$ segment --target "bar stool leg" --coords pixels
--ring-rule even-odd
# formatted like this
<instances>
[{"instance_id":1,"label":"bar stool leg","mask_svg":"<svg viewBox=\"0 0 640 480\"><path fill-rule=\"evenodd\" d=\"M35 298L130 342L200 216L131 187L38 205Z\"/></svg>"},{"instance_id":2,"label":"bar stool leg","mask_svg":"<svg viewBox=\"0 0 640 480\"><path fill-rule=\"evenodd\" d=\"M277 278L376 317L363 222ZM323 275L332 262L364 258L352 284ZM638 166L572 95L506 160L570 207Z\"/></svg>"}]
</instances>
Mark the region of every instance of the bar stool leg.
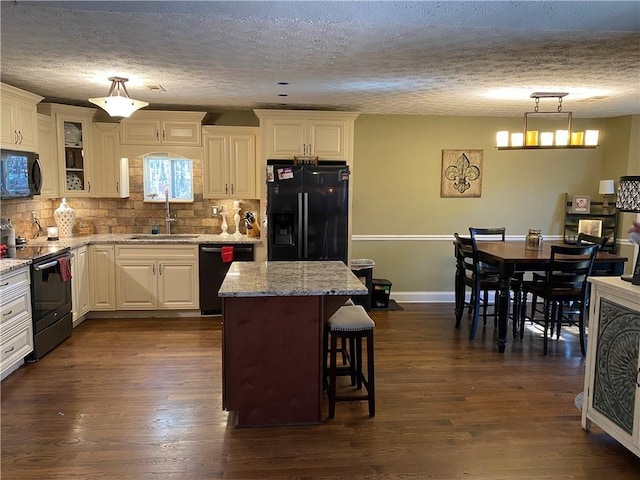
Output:
<instances>
[{"instance_id":1,"label":"bar stool leg","mask_svg":"<svg viewBox=\"0 0 640 480\"><path fill-rule=\"evenodd\" d=\"M331 337L330 359L329 374L330 378L329 383L328 395L329 401L329 407L328 418L333 419L335 415L336 391L337 367L337 335L332 332Z\"/></svg>"},{"instance_id":2,"label":"bar stool leg","mask_svg":"<svg viewBox=\"0 0 640 480\"><path fill-rule=\"evenodd\" d=\"M366 339L367 345L367 360L368 366L367 386L367 390L369 398L369 413L370 417L375 417L375 386L374 363L373 334L373 329L367 335Z\"/></svg>"}]
</instances>

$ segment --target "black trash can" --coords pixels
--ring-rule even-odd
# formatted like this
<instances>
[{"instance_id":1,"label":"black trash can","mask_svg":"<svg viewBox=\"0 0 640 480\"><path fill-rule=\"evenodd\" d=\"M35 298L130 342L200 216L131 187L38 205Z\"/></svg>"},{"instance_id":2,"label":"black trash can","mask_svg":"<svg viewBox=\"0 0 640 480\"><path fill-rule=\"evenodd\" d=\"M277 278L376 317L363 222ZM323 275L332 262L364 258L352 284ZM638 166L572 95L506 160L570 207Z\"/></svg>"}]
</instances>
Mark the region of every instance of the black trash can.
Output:
<instances>
[{"instance_id":1,"label":"black trash can","mask_svg":"<svg viewBox=\"0 0 640 480\"><path fill-rule=\"evenodd\" d=\"M389 307L390 293L392 284L389 280L385 279L372 279L372 284L373 288L372 295L372 308L381 309L388 309Z\"/></svg>"},{"instance_id":2,"label":"black trash can","mask_svg":"<svg viewBox=\"0 0 640 480\"><path fill-rule=\"evenodd\" d=\"M351 269L354 275L365 285L368 290L368 295L354 296L353 295L352 300L355 304L363 306L367 311L371 309L372 286L372 279L373 269L375 262L369 259L351 259Z\"/></svg>"}]
</instances>

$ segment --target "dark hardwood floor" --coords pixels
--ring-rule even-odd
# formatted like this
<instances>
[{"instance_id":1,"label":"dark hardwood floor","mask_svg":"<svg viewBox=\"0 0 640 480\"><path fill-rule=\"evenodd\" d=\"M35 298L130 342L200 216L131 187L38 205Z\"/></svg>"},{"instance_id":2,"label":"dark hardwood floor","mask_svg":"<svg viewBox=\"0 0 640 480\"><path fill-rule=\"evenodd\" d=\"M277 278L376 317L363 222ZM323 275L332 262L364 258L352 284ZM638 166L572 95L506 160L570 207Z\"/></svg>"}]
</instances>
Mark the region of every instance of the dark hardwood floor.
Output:
<instances>
[{"instance_id":1,"label":"dark hardwood floor","mask_svg":"<svg viewBox=\"0 0 640 480\"><path fill-rule=\"evenodd\" d=\"M565 330L563 341L552 340L548 357L542 356L542 339L535 330L527 330L524 341L510 342L504 355L496 352L493 326L479 327L475 341L469 342L467 324L455 331L452 304L404 304L405 311L372 311L375 324L377 417L369 418L366 402L338 403L335 419L317 426L238 429L229 428L229 415L221 409L221 318L87 320L74 330L72 337L38 363L25 365L1 383L1 471L3 480L48 479L190 480L201 479L370 479L503 480L538 479L611 480L640 478L640 460L595 426L593 432L583 432L574 399L583 387L584 361L575 335Z\"/></svg>"}]
</instances>

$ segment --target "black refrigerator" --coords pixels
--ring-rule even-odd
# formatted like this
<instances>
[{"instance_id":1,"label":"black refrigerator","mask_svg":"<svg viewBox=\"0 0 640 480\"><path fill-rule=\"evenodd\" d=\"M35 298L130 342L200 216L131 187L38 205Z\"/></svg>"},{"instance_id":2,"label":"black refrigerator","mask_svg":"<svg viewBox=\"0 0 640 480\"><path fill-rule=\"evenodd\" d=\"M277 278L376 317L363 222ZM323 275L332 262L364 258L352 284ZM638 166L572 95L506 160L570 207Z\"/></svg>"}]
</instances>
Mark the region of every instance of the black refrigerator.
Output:
<instances>
[{"instance_id":1,"label":"black refrigerator","mask_svg":"<svg viewBox=\"0 0 640 480\"><path fill-rule=\"evenodd\" d=\"M335 165L291 165L274 163L269 161L267 167L267 183L268 187L267 206L268 232L268 260L278 261L305 260L340 260L347 263L348 247L349 169L345 162Z\"/></svg>"}]
</instances>

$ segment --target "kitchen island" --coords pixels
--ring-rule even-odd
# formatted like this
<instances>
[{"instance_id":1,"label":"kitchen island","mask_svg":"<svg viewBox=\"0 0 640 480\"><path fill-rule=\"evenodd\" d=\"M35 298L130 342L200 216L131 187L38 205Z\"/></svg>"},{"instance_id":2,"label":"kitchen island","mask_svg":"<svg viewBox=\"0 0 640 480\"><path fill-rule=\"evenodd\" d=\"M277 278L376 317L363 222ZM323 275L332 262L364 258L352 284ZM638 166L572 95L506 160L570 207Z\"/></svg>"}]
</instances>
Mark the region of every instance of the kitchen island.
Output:
<instances>
[{"instance_id":1,"label":"kitchen island","mask_svg":"<svg viewBox=\"0 0 640 480\"><path fill-rule=\"evenodd\" d=\"M233 262L219 291L223 301L223 408L234 413L233 425L239 427L311 424L322 422L322 335L324 322L351 296L368 294L366 288L343 262L337 261L299 261L273 262Z\"/></svg>"}]
</instances>

